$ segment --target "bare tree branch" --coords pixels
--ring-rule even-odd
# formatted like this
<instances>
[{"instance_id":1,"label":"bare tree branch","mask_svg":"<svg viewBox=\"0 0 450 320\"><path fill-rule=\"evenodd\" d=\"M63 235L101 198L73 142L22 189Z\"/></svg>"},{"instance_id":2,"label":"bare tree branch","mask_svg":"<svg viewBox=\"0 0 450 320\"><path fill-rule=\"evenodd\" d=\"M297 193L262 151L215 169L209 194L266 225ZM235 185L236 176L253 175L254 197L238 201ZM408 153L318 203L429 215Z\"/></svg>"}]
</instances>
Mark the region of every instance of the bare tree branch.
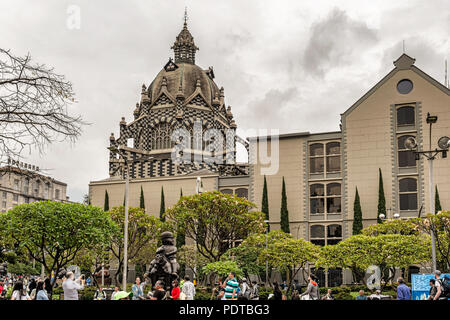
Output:
<instances>
[{"instance_id":1,"label":"bare tree branch","mask_svg":"<svg viewBox=\"0 0 450 320\"><path fill-rule=\"evenodd\" d=\"M86 124L79 115L72 115L68 113L68 109L75 101L75 96L71 82L66 80L64 76L56 73L49 67L43 64L33 63L29 53L24 57L15 56L11 52L0 48L0 157L7 157L20 158L23 150L34 147L42 153L46 145L56 141L68 140L74 143L81 134L82 126Z\"/></svg>"}]
</instances>

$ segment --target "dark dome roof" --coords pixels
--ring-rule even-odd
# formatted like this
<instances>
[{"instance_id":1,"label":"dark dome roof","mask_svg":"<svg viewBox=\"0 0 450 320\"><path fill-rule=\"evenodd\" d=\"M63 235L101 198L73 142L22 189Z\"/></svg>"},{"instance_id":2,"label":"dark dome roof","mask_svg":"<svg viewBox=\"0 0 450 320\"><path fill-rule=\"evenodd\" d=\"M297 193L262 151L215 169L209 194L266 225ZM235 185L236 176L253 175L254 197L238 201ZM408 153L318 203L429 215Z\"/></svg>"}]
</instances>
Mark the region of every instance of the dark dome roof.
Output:
<instances>
[{"instance_id":1,"label":"dark dome roof","mask_svg":"<svg viewBox=\"0 0 450 320\"><path fill-rule=\"evenodd\" d=\"M205 98L207 103L211 104L216 94L219 96L219 89L210 76L207 74L208 70L204 70L195 64L183 63L177 63L178 68L169 72L164 68L160 71L151 84L148 89L149 95L153 103L160 93L163 82L165 77L168 92L175 98L179 92L180 86L186 100L188 98L193 94L196 89L197 80L199 80L201 92Z\"/></svg>"}]
</instances>

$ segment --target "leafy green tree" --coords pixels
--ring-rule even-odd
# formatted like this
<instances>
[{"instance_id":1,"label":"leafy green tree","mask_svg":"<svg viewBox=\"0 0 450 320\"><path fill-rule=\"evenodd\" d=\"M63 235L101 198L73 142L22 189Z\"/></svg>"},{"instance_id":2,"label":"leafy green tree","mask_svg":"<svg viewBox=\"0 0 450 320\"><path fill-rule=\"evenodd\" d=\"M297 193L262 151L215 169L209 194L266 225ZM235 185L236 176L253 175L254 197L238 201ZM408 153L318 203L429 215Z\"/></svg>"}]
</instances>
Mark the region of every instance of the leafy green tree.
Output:
<instances>
[{"instance_id":1,"label":"leafy green tree","mask_svg":"<svg viewBox=\"0 0 450 320\"><path fill-rule=\"evenodd\" d=\"M410 220L390 219L392 220L388 220L381 224L376 224L370 225L362 229L362 234L369 236L375 236L383 234L392 234L413 235L417 235L419 234L417 226Z\"/></svg>"},{"instance_id":2,"label":"leafy green tree","mask_svg":"<svg viewBox=\"0 0 450 320\"><path fill-rule=\"evenodd\" d=\"M108 192L109 191L105 190L104 206L104 211L109 211L109 197Z\"/></svg>"},{"instance_id":3,"label":"leafy green tree","mask_svg":"<svg viewBox=\"0 0 450 320\"><path fill-rule=\"evenodd\" d=\"M165 214L164 216L165 210L165 201L164 190L162 186L161 188L161 192L160 209L160 219L163 223L165 220Z\"/></svg>"},{"instance_id":4,"label":"leafy green tree","mask_svg":"<svg viewBox=\"0 0 450 320\"><path fill-rule=\"evenodd\" d=\"M29 255L44 266L45 271L49 274L53 272L58 273L61 269L72 261L81 249L95 247L100 243L108 245L117 233L118 229L114 222L109 218L108 214L99 208L76 203L64 203L49 201L41 201L17 206L8 212L0 215L0 225L5 225L5 230L20 248L25 248Z\"/></svg>"},{"instance_id":5,"label":"leafy green tree","mask_svg":"<svg viewBox=\"0 0 450 320\"><path fill-rule=\"evenodd\" d=\"M430 259L430 254L431 250L429 237L425 236L394 234L382 234L377 236L355 235L350 237L340 242L336 245L329 245L322 248L315 266L321 266L327 268L349 268L358 276L357 279L361 281L367 268L372 265L379 266L385 284L392 280L395 273L395 268L407 268L413 264L427 263Z\"/></svg>"},{"instance_id":6,"label":"leafy green tree","mask_svg":"<svg viewBox=\"0 0 450 320\"><path fill-rule=\"evenodd\" d=\"M383 215L386 216L386 206L384 190L383 181L382 175L381 168L379 168L379 184L378 203L377 221L380 225L383 222L379 215L381 214L385 214Z\"/></svg>"},{"instance_id":7,"label":"leafy green tree","mask_svg":"<svg viewBox=\"0 0 450 320\"><path fill-rule=\"evenodd\" d=\"M362 218L362 212L360 203L360 199L357 187L356 189L356 193L354 203L354 211L353 230L353 235L355 235L360 234L362 229L363 229Z\"/></svg>"},{"instance_id":8,"label":"leafy green tree","mask_svg":"<svg viewBox=\"0 0 450 320\"><path fill-rule=\"evenodd\" d=\"M437 212L442 211L442 207L441 206L439 194L437 184L435 187L435 213L439 213Z\"/></svg>"},{"instance_id":9,"label":"leafy green tree","mask_svg":"<svg viewBox=\"0 0 450 320\"><path fill-rule=\"evenodd\" d=\"M265 259L276 269L281 272L286 272L288 276L288 294L292 287L293 280L299 271L305 268L308 262L313 262L317 260L319 256L319 247L314 245L310 242L303 239L282 238L267 245L269 246L263 249L260 255L260 261L264 261Z\"/></svg>"},{"instance_id":10,"label":"leafy green tree","mask_svg":"<svg viewBox=\"0 0 450 320\"><path fill-rule=\"evenodd\" d=\"M268 197L268 193L266 177L264 174L264 182L262 198L262 207L261 205L262 210L261 210L265 215L265 220L269 221L269 210ZM267 225L268 231L270 231L270 224Z\"/></svg>"},{"instance_id":11,"label":"leafy green tree","mask_svg":"<svg viewBox=\"0 0 450 320\"><path fill-rule=\"evenodd\" d=\"M145 202L143 188L141 185L140 201L140 208L144 210L145 212Z\"/></svg>"},{"instance_id":12,"label":"leafy green tree","mask_svg":"<svg viewBox=\"0 0 450 320\"><path fill-rule=\"evenodd\" d=\"M247 278L252 274L259 275L260 277L265 274L266 260L260 260L261 253L268 243L273 243L285 239L290 239L292 238L291 234L285 233L280 230L273 230L265 234L253 234L246 238L239 246L229 249L226 253L227 259L234 260L242 270ZM272 270L273 266L269 266L269 270Z\"/></svg>"},{"instance_id":13,"label":"leafy green tree","mask_svg":"<svg viewBox=\"0 0 450 320\"><path fill-rule=\"evenodd\" d=\"M176 242L176 247L179 248L180 248L185 245L185 235L182 227L180 226L177 227Z\"/></svg>"},{"instance_id":14,"label":"leafy green tree","mask_svg":"<svg viewBox=\"0 0 450 320\"><path fill-rule=\"evenodd\" d=\"M286 233L290 233L289 220L289 215L287 205L287 199L285 181L284 177L283 176L282 183L282 196L281 203L280 218L281 230Z\"/></svg>"},{"instance_id":15,"label":"leafy green tree","mask_svg":"<svg viewBox=\"0 0 450 320\"><path fill-rule=\"evenodd\" d=\"M163 223L157 218L146 214L143 209L130 207L128 212L129 216L128 223L128 261L141 262L146 259L150 259L154 254L154 249L156 249L161 233L167 230L172 231L172 227L167 223ZM122 273L124 259L123 254L124 244L123 240L124 234L124 225L125 217L124 207L115 207L107 213L119 228L119 232L115 234L110 247L111 252L118 262L118 272L115 279L117 284L120 283L120 277Z\"/></svg>"},{"instance_id":16,"label":"leafy green tree","mask_svg":"<svg viewBox=\"0 0 450 320\"><path fill-rule=\"evenodd\" d=\"M215 283L216 276L221 277L226 277L231 272L235 272L237 278L242 277L243 273L235 261L227 260L211 262L202 268L202 273L206 275L210 275L210 283Z\"/></svg>"},{"instance_id":17,"label":"leafy green tree","mask_svg":"<svg viewBox=\"0 0 450 320\"><path fill-rule=\"evenodd\" d=\"M441 213L435 214L429 214L423 218L418 218L412 219L413 222L417 227L420 232L423 232L429 235L434 234L436 244L437 262L440 271L449 271L450 261L450 211L442 211Z\"/></svg>"},{"instance_id":18,"label":"leafy green tree","mask_svg":"<svg viewBox=\"0 0 450 320\"><path fill-rule=\"evenodd\" d=\"M219 261L222 256L228 249L230 241L235 241L247 238L250 234L264 232L265 228L263 213L254 210L255 204L234 195L225 194L218 191L213 191L189 196L185 196L180 199L177 204L168 209L165 214L167 219L175 222L180 228L181 232L184 232L185 236L191 238L196 244L198 252L208 259L210 262Z\"/></svg>"}]
</instances>

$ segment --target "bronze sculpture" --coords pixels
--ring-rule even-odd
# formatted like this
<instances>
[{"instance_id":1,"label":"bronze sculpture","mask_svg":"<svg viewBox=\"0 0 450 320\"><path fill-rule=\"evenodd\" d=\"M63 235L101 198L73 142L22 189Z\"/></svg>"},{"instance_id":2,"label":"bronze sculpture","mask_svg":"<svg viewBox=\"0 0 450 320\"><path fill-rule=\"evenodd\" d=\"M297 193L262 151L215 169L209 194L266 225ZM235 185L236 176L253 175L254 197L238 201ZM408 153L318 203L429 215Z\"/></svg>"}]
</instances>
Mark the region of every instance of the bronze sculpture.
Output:
<instances>
[{"instance_id":1,"label":"bronze sculpture","mask_svg":"<svg viewBox=\"0 0 450 320\"><path fill-rule=\"evenodd\" d=\"M176 259L176 255L177 249L175 245L174 237L171 232L163 232L161 235L162 246L157 249L155 258L151 261L149 271L150 269L149 276L153 286L159 280L163 280L166 290L171 290L171 285L173 280L178 280L178 272L180 267Z\"/></svg>"}]
</instances>

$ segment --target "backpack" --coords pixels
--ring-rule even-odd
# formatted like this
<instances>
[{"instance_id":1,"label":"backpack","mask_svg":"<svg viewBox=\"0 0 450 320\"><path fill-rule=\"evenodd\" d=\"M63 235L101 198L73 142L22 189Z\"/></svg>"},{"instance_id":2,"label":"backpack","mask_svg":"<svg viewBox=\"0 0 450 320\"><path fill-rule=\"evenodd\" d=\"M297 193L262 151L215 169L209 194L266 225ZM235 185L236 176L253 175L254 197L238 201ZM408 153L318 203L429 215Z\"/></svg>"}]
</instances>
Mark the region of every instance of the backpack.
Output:
<instances>
[{"instance_id":1,"label":"backpack","mask_svg":"<svg viewBox=\"0 0 450 320\"><path fill-rule=\"evenodd\" d=\"M441 287L441 292L442 290L441 296L444 297L450 297L450 286L449 281L450 279L446 276L445 276L441 279L439 279L439 280Z\"/></svg>"}]
</instances>

